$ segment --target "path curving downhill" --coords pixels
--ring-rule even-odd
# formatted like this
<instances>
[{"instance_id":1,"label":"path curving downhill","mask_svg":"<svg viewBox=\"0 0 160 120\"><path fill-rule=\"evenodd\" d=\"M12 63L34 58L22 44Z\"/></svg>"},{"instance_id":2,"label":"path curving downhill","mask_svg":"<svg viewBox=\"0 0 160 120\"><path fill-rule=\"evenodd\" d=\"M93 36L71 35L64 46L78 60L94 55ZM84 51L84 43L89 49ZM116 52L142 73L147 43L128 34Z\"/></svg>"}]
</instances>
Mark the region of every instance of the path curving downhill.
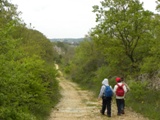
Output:
<instances>
[{"instance_id":1,"label":"path curving downhill","mask_svg":"<svg viewBox=\"0 0 160 120\"><path fill-rule=\"evenodd\" d=\"M80 88L77 84L65 79L60 71L58 72L62 75L58 78L59 82L59 86L60 85L62 89L61 90L62 97L59 103L52 111L50 116L49 120L148 120L148 119L143 117L143 116L132 111L128 109L125 110L125 114L121 116L117 116L117 109L115 103L115 98L113 98L112 103L112 116L113 117L109 118L105 115L105 116L100 114L101 104L101 102L96 99L98 98L94 98L92 93L88 91L80 89ZM58 65L56 65L57 70L58 69Z\"/></svg>"}]
</instances>

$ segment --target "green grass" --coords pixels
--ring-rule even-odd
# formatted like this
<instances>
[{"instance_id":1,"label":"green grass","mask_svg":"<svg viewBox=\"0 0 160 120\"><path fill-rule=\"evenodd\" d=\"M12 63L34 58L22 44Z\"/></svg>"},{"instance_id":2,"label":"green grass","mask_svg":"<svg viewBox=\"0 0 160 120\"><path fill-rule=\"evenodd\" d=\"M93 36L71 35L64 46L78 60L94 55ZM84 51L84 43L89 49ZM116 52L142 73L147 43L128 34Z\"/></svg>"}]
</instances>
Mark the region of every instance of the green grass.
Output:
<instances>
[{"instance_id":1,"label":"green grass","mask_svg":"<svg viewBox=\"0 0 160 120\"><path fill-rule=\"evenodd\" d=\"M146 89L146 84L138 82L139 83L133 83L134 85L132 86L131 84L131 90L126 97L126 104L127 106L132 108L135 111L142 114L143 116L147 117L151 120L160 120L160 113L159 115L160 107L160 91L150 90L152 89Z\"/></svg>"}]
</instances>

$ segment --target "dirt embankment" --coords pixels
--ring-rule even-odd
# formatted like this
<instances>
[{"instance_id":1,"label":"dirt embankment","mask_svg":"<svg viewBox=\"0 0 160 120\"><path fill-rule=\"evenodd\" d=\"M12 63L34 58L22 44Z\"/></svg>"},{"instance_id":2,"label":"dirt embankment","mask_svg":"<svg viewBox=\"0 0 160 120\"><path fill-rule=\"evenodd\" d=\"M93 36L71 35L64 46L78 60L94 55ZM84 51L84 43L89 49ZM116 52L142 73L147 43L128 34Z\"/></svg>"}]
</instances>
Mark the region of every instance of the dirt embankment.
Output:
<instances>
[{"instance_id":1,"label":"dirt embankment","mask_svg":"<svg viewBox=\"0 0 160 120\"><path fill-rule=\"evenodd\" d=\"M117 116L117 109L115 103L115 99L113 96L112 105L112 116L113 117L109 118L105 115L105 116L100 114L101 105L101 101L98 101L97 98L94 98L92 93L88 91L80 89L78 85L68 80L67 80L63 77L61 72L59 71L61 75L58 79L59 79L59 83L62 89L61 90L62 98L59 103L53 110L51 113L49 120L108 120L106 119L115 120L148 120L148 119L143 117L143 116L132 111L126 108L125 113L125 114L121 116ZM57 68L58 70L58 66L56 66Z\"/></svg>"}]
</instances>

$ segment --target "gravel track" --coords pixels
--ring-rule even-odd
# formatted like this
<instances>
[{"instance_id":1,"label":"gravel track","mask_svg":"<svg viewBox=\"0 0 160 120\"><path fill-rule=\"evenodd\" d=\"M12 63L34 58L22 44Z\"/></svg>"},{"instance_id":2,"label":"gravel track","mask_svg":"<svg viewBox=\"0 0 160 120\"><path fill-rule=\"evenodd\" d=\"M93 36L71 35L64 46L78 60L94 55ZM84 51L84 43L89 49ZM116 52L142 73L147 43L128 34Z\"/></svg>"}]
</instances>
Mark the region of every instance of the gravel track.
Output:
<instances>
[{"instance_id":1,"label":"gravel track","mask_svg":"<svg viewBox=\"0 0 160 120\"><path fill-rule=\"evenodd\" d=\"M92 93L88 91L80 89L80 88L77 84L65 79L60 71L59 70L60 75L59 79L58 77L60 87L62 88L61 91L62 97L60 101L55 108L54 107L52 111L49 120L149 120L141 115L132 111L127 108L126 107L125 113L124 115L118 116L117 115L117 109L115 103L115 99L113 96L112 105L112 116L113 117L109 118L105 115L101 115L100 113L101 105L101 101L98 101L97 98L94 98ZM58 65L56 65L57 70L58 69Z\"/></svg>"}]
</instances>

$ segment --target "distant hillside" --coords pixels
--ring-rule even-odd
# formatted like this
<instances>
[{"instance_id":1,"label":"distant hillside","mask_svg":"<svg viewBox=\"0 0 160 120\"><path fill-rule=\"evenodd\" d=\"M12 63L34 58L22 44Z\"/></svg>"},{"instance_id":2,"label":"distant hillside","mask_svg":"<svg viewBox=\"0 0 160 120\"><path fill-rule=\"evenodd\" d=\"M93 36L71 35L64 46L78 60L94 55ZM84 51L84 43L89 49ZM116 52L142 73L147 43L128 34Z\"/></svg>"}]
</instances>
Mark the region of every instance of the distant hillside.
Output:
<instances>
[{"instance_id":1,"label":"distant hillside","mask_svg":"<svg viewBox=\"0 0 160 120\"><path fill-rule=\"evenodd\" d=\"M78 43L84 40L84 38L54 38L49 40L52 42L55 42L60 41L60 42L73 43L71 44L75 43Z\"/></svg>"}]
</instances>

